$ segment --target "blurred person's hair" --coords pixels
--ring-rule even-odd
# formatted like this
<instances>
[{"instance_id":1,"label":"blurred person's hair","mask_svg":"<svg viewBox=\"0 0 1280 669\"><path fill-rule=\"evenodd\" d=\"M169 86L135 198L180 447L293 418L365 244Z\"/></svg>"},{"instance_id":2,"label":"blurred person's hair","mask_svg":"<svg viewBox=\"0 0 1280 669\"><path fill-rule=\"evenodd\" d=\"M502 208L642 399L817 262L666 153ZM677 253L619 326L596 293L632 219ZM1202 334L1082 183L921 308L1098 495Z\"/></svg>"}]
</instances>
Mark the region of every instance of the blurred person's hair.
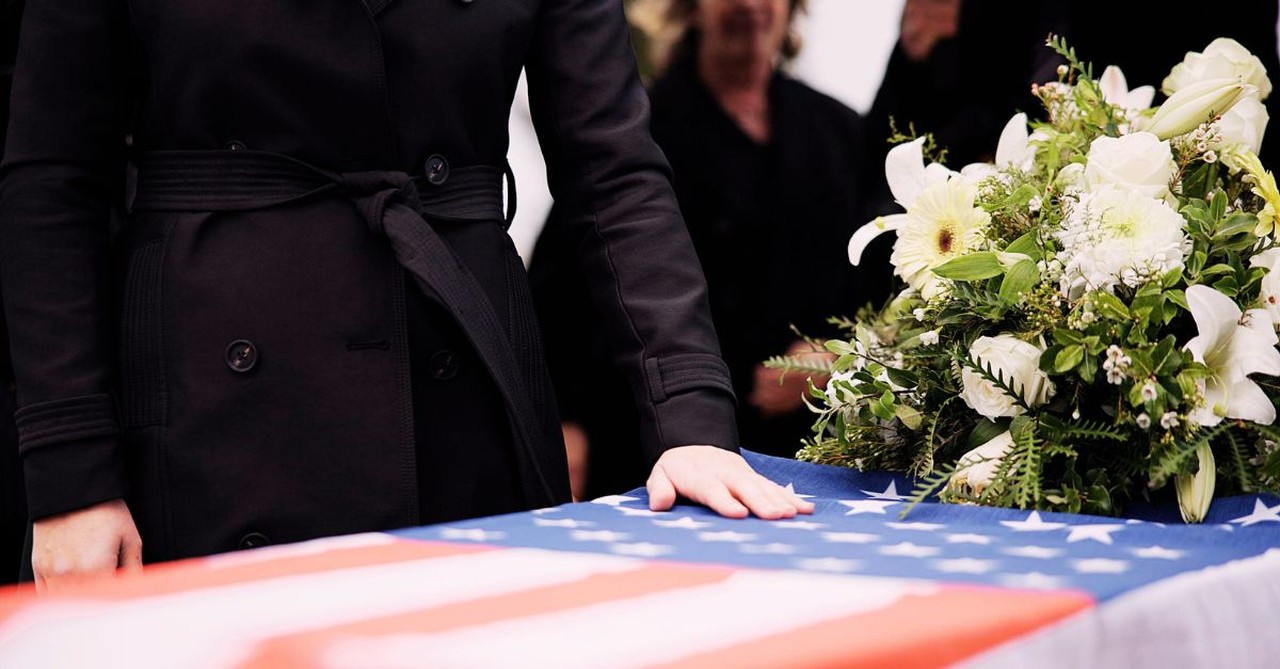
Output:
<instances>
[{"instance_id":1,"label":"blurred person's hair","mask_svg":"<svg viewBox=\"0 0 1280 669\"><path fill-rule=\"evenodd\" d=\"M647 40L649 62L660 75L673 63L693 56L698 40L698 32L692 25L692 18L696 11L698 0L633 0L627 4L627 14L632 24L643 32ZM781 48L781 58L784 63L797 56L801 49L801 38L795 27L795 18L807 9L809 0L790 0L790 13L788 17L788 29Z\"/></svg>"}]
</instances>

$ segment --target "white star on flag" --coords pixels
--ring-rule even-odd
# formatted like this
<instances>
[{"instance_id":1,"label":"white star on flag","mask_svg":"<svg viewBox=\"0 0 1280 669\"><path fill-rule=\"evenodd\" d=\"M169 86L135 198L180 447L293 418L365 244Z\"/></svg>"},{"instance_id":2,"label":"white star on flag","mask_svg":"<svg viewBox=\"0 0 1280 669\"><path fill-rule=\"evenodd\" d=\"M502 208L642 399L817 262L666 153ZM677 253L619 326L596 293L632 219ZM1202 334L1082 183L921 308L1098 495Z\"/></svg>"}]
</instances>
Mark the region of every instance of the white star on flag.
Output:
<instances>
[{"instance_id":1,"label":"white star on flag","mask_svg":"<svg viewBox=\"0 0 1280 669\"><path fill-rule=\"evenodd\" d=\"M750 554L765 554L788 555L796 552L796 548L792 545L774 542L767 544L740 544L740 551Z\"/></svg>"},{"instance_id":2,"label":"white star on flag","mask_svg":"<svg viewBox=\"0 0 1280 669\"><path fill-rule=\"evenodd\" d=\"M591 500L591 503L612 506L618 506L625 503L639 501L639 498L622 495L607 495Z\"/></svg>"},{"instance_id":3,"label":"white star on flag","mask_svg":"<svg viewBox=\"0 0 1280 669\"><path fill-rule=\"evenodd\" d=\"M631 535L627 533L604 530L588 531L590 530L576 530L570 533L571 539L575 541L598 541L610 543L625 541L629 539Z\"/></svg>"},{"instance_id":4,"label":"white star on flag","mask_svg":"<svg viewBox=\"0 0 1280 669\"><path fill-rule=\"evenodd\" d=\"M879 500L905 501L909 499L909 496L898 494L896 487L896 481L891 480L886 488L883 492L879 492L864 490L859 490L870 498L868 499Z\"/></svg>"},{"instance_id":5,"label":"white star on flag","mask_svg":"<svg viewBox=\"0 0 1280 669\"><path fill-rule=\"evenodd\" d=\"M536 509L531 512L536 515L541 515L556 512L560 510L560 507L546 507L544 508Z\"/></svg>"},{"instance_id":6,"label":"white star on flag","mask_svg":"<svg viewBox=\"0 0 1280 669\"><path fill-rule=\"evenodd\" d=\"M788 483L785 487L787 491L802 499L806 499L814 497L812 495L802 494L795 492L794 486L792 483Z\"/></svg>"},{"instance_id":7,"label":"white star on flag","mask_svg":"<svg viewBox=\"0 0 1280 669\"><path fill-rule=\"evenodd\" d=\"M1273 507L1269 507L1259 498L1255 498L1255 505L1251 514L1228 521L1231 523L1237 523L1244 527L1263 522L1280 522L1280 503Z\"/></svg>"},{"instance_id":8,"label":"white star on flag","mask_svg":"<svg viewBox=\"0 0 1280 669\"><path fill-rule=\"evenodd\" d=\"M935 531L947 527L943 524L921 522L887 522L886 525L891 528L900 530L923 531Z\"/></svg>"},{"instance_id":9,"label":"white star on flag","mask_svg":"<svg viewBox=\"0 0 1280 669\"><path fill-rule=\"evenodd\" d=\"M1079 573L1084 574L1117 574L1122 573L1128 570L1128 562L1121 560L1117 560L1105 558L1076 559L1072 563L1073 568Z\"/></svg>"},{"instance_id":10,"label":"white star on flag","mask_svg":"<svg viewBox=\"0 0 1280 669\"><path fill-rule=\"evenodd\" d=\"M665 516L669 512L661 511L663 512L654 511L644 508L633 508L622 506L613 506L613 507L627 516L649 517L658 516Z\"/></svg>"},{"instance_id":11,"label":"white star on flag","mask_svg":"<svg viewBox=\"0 0 1280 669\"><path fill-rule=\"evenodd\" d=\"M1050 559L1062 555L1063 551L1059 549L1046 547L1028 545L1027 546L1012 547L1000 550L1004 554L1016 557L1020 557L1042 559Z\"/></svg>"},{"instance_id":12,"label":"white star on flag","mask_svg":"<svg viewBox=\"0 0 1280 669\"><path fill-rule=\"evenodd\" d=\"M933 563L936 570L946 573L985 574L994 570L997 563L993 560L971 558L940 559Z\"/></svg>"},{"instance_id":13,"label":"white star on flag","mask_svg":"<svg viewBox=\"0 0 1280 669\"><path fill-rule=\"evenodd\" d=\"M861 567L861 561L857 560L831 557L823 558L804 558L795 560L793 564L800 569L815 571L838 573L845 573L857 570Z\"/></svg>"},{"instance_id":14,"label":"white star on flag","mask_svg":"<svg viewBox=\"0 0 1280 669\"><path fill-rule=\"evenodd\" d=\"M1003 575L999 578L1000 584L1010 587L1016 587L1034 589L1052 589L1060 587L1062 582L1061 579L1045 574L1038 572L1032 572L1021 574L1007 574Z\"/></svg>"},{"instance_id":15,"label":"white star on flag","mask_svg":"<svg viewBox=\"0 0 1280 669\"><path fill-rule=\"evenodd\" d=\"M455 540L478 541L499 540L505 537L506 532L488 531L478 528L443 528L440 532L441 538L448 540Z\"/></svg>"},{"instance_id":16,"label":"white star on flag","mask_svg":"<svg viewBox=\"0 0 1280 669\"><path fill-rule=\"evenodd\" d=\"M908 542L903 542L898 544L879 548L878 551L881 555L923 558L935 556L941 552L939 548L927 546L921 546Z\"/></svg>"},{"instance_id":17,"label":"white star on flag","mask_svg":"<svg viewBox=\"0 0 1280 669\"><path fill-rule=\"evenodd\" d=\"M1113 543L1110 534L1124 529L1124 526L1120 524L1095 524L1091 525L1080 525L1072 526L1068 529L1070 533L1066 542L1071 543L1088 540L1096 541L1108 545Z\"/></svg>"},{"instance_id":18,"label":"white star on flag","mask_svg":"<svg viewBox=\"0 0 1280 669\"><path fill-rule=\"evenodd\" d=\"M832 543L840 543L863 544L877 541L880 537L872 534L853 532L824 532L821 536L826 541Z\"/></svg>"},{"instance_id":19,"label":"white star on flag","mask_svg":"<svg viewBox=\"0 0 1280 669\"><path fill-rule=\"evenodd\" d=\"M777 520L779 521L772 521L773 526L786 529L814 530L823 528L828 525L809 521Z\"/></svg>"},{"instance_id":20,"label":"white star on flag","mask_svg":"<svg viewBox=\"0 0 1280 669\"><path fill-rule=\"evenodd\" d=\"M1021 532L1038 531L1048 531L1055 530L1066 527L1066 523L1056 522L1044 522L1037 511L1032 511L1027 519L1023 521L1000 521L1001 524L1015 531Z\"/></svg>"},{"instance_id":21,"label":"white star on flag","mask_svg":"<svg viewBox=\"0 0 1280 669\"><path fill-rule=\"evenodd\" d=\"M656 526L668 528L697 530L712 526L711 522L698 521L691 517L686 516L675 520L658 520L650 521Z\"/></svg>"},{"instance_id":22,"label":"white star on flag","mask_svg":"<svg viewBox=\"0 0 1280 669\"><path fill-rule=\"evenodd\" d=\"M1164 548L1160 546L1157 545L1148 547L1131 549L1131 552L1137 557L1151 559L1162 559L1171 560L1178 559L1185 555L1185 551Z\"/></svg>"},{"instance_id":23,"label":"white star on flag","mask_svg":"<svg viewBox=\"0 0 1280 669\"><path fill-rule=\"evenodd\" d=\"M667 545L656 544L648 542L640 542L636 543L618 543L610 546L611 551L617 554L635 557L642 557L651 558L669 554L675 551L674 547Z\"/></svg>"},{"instance_id":24,"label":"white star on flag","mask_svg":"<svg viewBox=\"0 0 1280 669\"><path fill-rule=\"evenodd\" d=\"M708 532L699 532L698 537L701 541L712 542L739 542L754 541L759 537L756 534L744 533L728 530L730 531Z\"/></svg>"},{"instance_id":25,"label":"white star on flag","mask_svg":"<svg viewBox=\"0 0 1280 669\"><path fill-rule=\"evenodd\" d=\"M886 514L886 508L897 504L900 502L877 500L839 500L840 504L851 509L844 515L854 515L866 513L881 514Z\"/></svg>"},{"instance_id":26,"label":"white star on flag","mask_svg":"<svg viewBox=\"0 0 1280 669\"><path fill-rule=\"evenodd\" d=\"M993 541L991 537L985 535L968 533L955 533L946 535L946 539L948 543L963 544L989 545Z\"/></svg>"},{"instance_id":27,"label":"white star on flag","mask_svg":"<svg viewBox=\"0 0 1280 669\"><path fill-rule=\"evenodd\" d=\"M574 529L582 527L593 527L596 523L589 521L581 521L573 519L550 519L534 518L533 520L535 525L541 527L560 527Z\"/></svg>"}]
</instances>

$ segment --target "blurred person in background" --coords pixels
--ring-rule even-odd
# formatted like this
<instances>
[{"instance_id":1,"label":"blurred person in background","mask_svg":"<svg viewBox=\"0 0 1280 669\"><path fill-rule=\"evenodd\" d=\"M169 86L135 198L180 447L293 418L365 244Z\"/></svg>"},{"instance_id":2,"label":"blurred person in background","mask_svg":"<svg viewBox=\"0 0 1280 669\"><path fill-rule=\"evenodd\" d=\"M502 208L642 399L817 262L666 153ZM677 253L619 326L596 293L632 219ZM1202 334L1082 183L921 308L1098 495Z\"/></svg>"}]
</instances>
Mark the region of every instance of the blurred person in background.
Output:
<instances>
[{"instance_id":1,"label":"blurred person in background","mask_svg":"<svg viewBox=\"0 0 1280 669\"><path fill-rule=\"evenodd\" d=\"M1029 91L1039 51L1048 51L1039 21L1041 4L1015 0L904 0L899 35L867 119L868 142L878 168L870 177L876 185L873 205L876 215L898 211L884 179L883 160L890 147L891 126L901 133L931 134L939 147L946 150L946 164L954 170L972 162L993 160L998 137L1007 121L1019 110L1035 115L1040 104Z\"/></svg>"},{"instance_id":2,"label":"blurred person in background","mask_svg":"<svg viewBox=\"0 0 1280 669\"><path fill-rule=\"evenodd\" d=\"M0 584L15 582L18 578L26 524L25 495L22 484L21 467L17 447L17 433L14 424L15 399L13 371L9 356L8 333L3 312L0 308ZM9 101L22 5L22 0L0 0L0 78L0 159L4 155L5 129L8 125Z\"/></svg>"},{"instance_id":3,"label":"blurred person in background","mask_svg":"<svg viewBox=\"0 0 1280 669\"><path fill-rule=\"evenodd\" d=\"M768 369L761 363L771 356L812 350L793 330L818 339L832 333L828 317L851 314L865 303L881 304L889 295L891 275L886 246L872 251L861 268L850 268L845 251L850 234L866 219L862 194L867 159L862 118L853 110L787 75L781 68L801 49L794 19L805 10L806 0L657 0L632 3L631 17L645 31L657 77L651 88L653 135L671 162L677 198L707 277L713 317L739 402L738 418L744 447L773 455L794 456L814 419L802 401L809 383L805 375ZM551 366L566 414L577 419L565 433L590 445L591 468L610 468L627 457L631 418L618 410L623 405L615 388L589 314L564 296L583 293L581 272L568 261L580 239L559 225L555 208L532 257L531 275L551 353Z\"/></svg>"}]
</instances>

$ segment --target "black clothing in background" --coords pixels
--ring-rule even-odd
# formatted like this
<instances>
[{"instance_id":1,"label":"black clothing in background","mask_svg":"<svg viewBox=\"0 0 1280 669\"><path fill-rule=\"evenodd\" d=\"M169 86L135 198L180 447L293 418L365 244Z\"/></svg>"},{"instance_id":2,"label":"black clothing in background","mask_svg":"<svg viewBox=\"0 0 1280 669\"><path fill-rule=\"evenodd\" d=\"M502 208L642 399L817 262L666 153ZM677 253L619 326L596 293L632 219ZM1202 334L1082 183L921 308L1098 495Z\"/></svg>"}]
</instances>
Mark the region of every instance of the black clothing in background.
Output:
<instances>
[{"instance_id":1,"label":"black clothing in background","mask_svg":"<svg viewBox=\"0 0 1280 669\"><path fill-rule=\"evenodd\" d=\"M896 43L867 119L870 149L878 156L879 171L873 175L880 190L878 213L900 211L893 203L883 176L883 158L889 149L890 118L904 134L912 124L918 134L932 133L940 147L947 149L946 164L954 170L973 162L993 159L1001 129L1015 113L1022 110L1034 116L1040 104L1030 92L1033 64L1047 37L1039 28L1039 4L1017 0L962 0L956 36L938 41L925 61L915 62L908 58L900 43Z\"/></svg>"},{"instance_id":2,"label":"black clothing in background","mask_svg":"<svg viewBox=\"0 0 1280 669\"><path fill-rule=\"evenodd\" d=\"M12 368L9 356L9 340L3 309L0 309L0 584L17 581L26 525L26 510L14 417L15 403ZM23 4L21 0L4 0L0 13L0 157L4 155L5 129L8 124L10 90L17 46L18 30Z\"/></svg>"},{"instance_id":3,"label":"black clothing in background","mask_svg":"<svg viewBox=\"0 0 1280 669\"><path fill-rule=\"evenodd\" d=\"M652 87L654 137L671 162L677 198L707 277L713 318L739 401L738 419L744 448L791 457L809 433L814 416L805 408L779 419L765 419L749 404L756 367L770 356L782 354L797 337L789 327L794 324L806 335L818 337L834 334L827 317L852 314L864 303L884 304L894 280L888 258L889 243L873 244L861 269L849 266L846 247L852 232L869 218L860 205L866 167L862 118L844 105L781 73L770 83L771 141L764 146L749 138L719 106L687 60L678 62ZM583 423L591 441L588 487L591 495L610 491L602 486L639 478L640 470L617 474L634 463L634 419L619 400L618 376L607 364L594 323L597 318L583 304L582 276L570 260L577 238L560 226L554 209L532 257L531 278L549 349L550 365L564 415Z\"/></svg>"},{"instance_id":4,"label":"black clothing in background","mask_svg":"<svg viewBox=\"0 0 1280 669\"><path fill-rule=\"evenodd\" d=\"M1277 21L1280 16L1280 2L1264 0L1221 0L1213 3L1204 17L1192 18L1184 12L1172 11L1170 3L1153 0L1131 0L1127 2L1108 0L1074 0L1070 2L1047 3L1043 8L1042 31L1063 36L1082 61L1092 63L1095 77L1108 65L1116 65L1121 69L1130 88L1151 84L1157 91L1155 105L1165 98L1160 92L1164 78L1190 51L1201 52L1217 37L1232 37L1261 60L1273 85L1280 85L1280 58L1277 54ZM1274 91L1264 102L1270 117L1260 156L1280 155L1280 91ZM1056 67L1063 62L1052 50L1043 49L1038 55L1034 78L1036 82L1056 81Z\"/></svg>"}]
</instances>

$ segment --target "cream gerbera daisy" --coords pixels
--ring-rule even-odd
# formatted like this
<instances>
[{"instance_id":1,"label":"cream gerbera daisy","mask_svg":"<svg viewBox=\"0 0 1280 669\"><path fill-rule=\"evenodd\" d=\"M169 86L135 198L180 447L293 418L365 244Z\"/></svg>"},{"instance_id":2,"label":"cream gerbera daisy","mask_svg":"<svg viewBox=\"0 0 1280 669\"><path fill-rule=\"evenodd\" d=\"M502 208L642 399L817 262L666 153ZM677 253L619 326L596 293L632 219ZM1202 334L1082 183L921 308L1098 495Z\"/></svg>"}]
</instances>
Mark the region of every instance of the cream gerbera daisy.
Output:
<instances>
[{"instance_id":1,"label":"cream gerbera daisy","mask_svg":"<svg viewBox=\"0 0 1280 669\"><path fill-rule=\"evenodd\" d=\"M946 284L942 278L933 273L932 269L954 258L976 250L983 240L985 230L990 222L990 214L975 206L976 188L965 179L953 178L946 181L928 186L915 200L907 212L893 249L891 260L897 274L926 299L930 299L943 291Z\"/></svg>"}]
</instances>

